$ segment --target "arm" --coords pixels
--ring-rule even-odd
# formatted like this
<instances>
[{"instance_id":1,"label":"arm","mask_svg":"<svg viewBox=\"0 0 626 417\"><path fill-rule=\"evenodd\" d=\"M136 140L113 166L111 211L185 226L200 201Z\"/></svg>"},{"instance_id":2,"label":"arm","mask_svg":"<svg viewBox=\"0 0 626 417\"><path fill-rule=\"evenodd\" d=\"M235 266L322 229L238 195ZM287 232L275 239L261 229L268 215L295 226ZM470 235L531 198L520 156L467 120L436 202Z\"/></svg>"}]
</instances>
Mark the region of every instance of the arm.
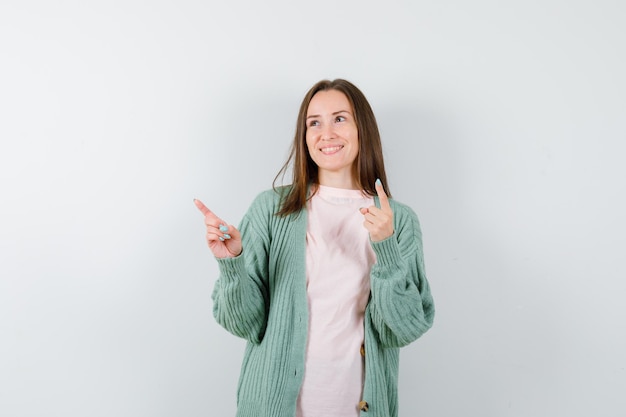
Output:
<instances>
[{"instance_id":1,"label":"arm","mask_svg":"<svg viewBox=\"0 0 626 417\"><path fill-rule=\"evenodd\" d=\"M262 202L257 198L242 220L239 230L221 220L200 203L195 203L205 216L207 227L207 241L216 258L220 271L218 279L215 283L212 295L214 316L217 322L229 332L254 343L260 343L265 331L269 301L267 257L267 249L269 245L265 212Z\"/></svg>"},{"instance_id":2,"label":"arm","mask_svg":"<svg viewBox=\"0 0 626 417\"><path fill-rule=\"evenodd\" d=\"M385 240L371 242L378 260L371 270L371 299L369 303L368 310L374 328L377 332L383 347L402 347L416 340L432 326L434 317L434 304L425 272L422 247L421 231L418 219L414 212L406 207L396 206L394 212L394 233Z\"/></svg>"},{"instance_id":3,"label":"arm","mask_svg":"<svg viewBox=\"0 0 626 417\"><path fill-rule=\"evenodd\" d=\"M269 306L269 290L267 286L267 261L263 255L263 249L255 247L244 239L245 249L239 257L231 258L217 259L221 274L215 284L212 295L213 305L213 314L217 322L228 331L253 343L260 343L265 331ZM251 233L243 227L241 232L244 236Z\"/></svg>"}]
</instances>

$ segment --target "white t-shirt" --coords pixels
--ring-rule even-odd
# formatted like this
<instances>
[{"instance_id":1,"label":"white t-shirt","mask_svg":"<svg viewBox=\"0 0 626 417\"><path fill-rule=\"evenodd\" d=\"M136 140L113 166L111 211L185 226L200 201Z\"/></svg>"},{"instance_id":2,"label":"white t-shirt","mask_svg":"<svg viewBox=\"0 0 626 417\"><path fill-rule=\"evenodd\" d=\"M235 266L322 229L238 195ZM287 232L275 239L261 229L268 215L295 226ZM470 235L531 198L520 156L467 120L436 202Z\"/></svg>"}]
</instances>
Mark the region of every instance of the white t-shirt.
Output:
<instances>
[{"instance_id":1,"label":"white t-shirt","mask_svg":"<svg viewBox=\"0 0 626 417\"><path fill-rule=\"evenodd\" d=\"M364 195L358 190L350 190L319 186L318 191L308 203L307 247L306 251L307 289L309 313L309 325L304 378L297 404L297 417L343 417L359 415L358 404L361 400L364 375L364 361L361 351L364 335L363 319L370 292L369 272L376 259L370 244L368 232L363 225L364 219L359 207L368 207L374 204L373 198Z\"/></svg>"}]
</instances>

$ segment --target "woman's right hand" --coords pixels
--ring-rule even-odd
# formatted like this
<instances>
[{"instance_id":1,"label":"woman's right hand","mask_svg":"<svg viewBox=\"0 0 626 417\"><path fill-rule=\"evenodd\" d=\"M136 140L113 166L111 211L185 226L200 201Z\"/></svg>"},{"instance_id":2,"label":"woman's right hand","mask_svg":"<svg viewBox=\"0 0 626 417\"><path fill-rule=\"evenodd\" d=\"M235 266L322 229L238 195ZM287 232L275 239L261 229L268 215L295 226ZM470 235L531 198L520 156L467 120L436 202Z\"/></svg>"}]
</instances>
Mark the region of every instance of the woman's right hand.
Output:
<instances>
[{"instance_id":1,"label":"woman's right hand","mask_svg":"<svg viewBox=\"0 0 626 417\"><path fill-rule=\"evenodd\" d=\"M204 216L204 221L206 228L206 237L207 243L216 258L222 258L235 257L240 255L242 251L242 245L240 232L233 226L228 224L219 218L200 201L194 198L194 203Z\"/></svg>"}]
</instances>

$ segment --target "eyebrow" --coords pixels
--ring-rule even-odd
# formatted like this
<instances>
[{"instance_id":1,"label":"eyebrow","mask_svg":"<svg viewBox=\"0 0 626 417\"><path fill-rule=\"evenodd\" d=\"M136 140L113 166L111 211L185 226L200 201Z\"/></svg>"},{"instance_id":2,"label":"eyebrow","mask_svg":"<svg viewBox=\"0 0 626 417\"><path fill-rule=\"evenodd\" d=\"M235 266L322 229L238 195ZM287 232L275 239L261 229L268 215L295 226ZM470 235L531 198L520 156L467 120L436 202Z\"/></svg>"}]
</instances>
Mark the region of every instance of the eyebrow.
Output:
<instances>
[{"instance_id":1,"label":"eyebrow","mask_svg":"<svg viewBox=\"0 0 626 417\"><path fill-rule=\"evenodd\" d=\"M339 110L341 111L333 112L332 114L333 116L342 113L346 113L351 114L349 111L345 110ZM306 119L320 117L320 115L309 115L311 116L307 116Z\"/></svg>"}]
</instances>

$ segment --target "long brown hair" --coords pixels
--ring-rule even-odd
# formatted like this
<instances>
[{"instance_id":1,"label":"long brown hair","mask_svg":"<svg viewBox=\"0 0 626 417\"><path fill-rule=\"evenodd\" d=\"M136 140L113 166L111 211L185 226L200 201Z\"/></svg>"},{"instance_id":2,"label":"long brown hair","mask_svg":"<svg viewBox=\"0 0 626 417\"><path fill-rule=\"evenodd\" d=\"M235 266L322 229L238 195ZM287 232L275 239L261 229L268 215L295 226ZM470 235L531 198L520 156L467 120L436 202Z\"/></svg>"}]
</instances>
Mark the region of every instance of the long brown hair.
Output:
<instances>
[{"instance_id":1,"label":"long brown hair","mask_svg":"<svg viewBox=\"0 0 626 417\"><path fill-rule=\"evenodd\" d=\"M297 120L296 131L287 160L281 168L273 181L273 187L276 191L276 184L279 177L284 177L287 171L292 164L292 185L288 192L282 196L280 209L276 214L280 216L286 216L293 213L297 213L305 207L309 185L318 184L318 167L310 156L306 142L306 116L310 102L316 93L333 89L342 92L347 98L351 104L357 126L359 142L359 152L353 168L353 174L358 187L366 194L372 196L377 195L375 184L376 179L380 179L388 196L391 197L386 177L381 141L376 119L372 109L363 93L352 83L344 79L322 80L316 83L306 94L301 104Z\"/></svg>"}]
</instances>

